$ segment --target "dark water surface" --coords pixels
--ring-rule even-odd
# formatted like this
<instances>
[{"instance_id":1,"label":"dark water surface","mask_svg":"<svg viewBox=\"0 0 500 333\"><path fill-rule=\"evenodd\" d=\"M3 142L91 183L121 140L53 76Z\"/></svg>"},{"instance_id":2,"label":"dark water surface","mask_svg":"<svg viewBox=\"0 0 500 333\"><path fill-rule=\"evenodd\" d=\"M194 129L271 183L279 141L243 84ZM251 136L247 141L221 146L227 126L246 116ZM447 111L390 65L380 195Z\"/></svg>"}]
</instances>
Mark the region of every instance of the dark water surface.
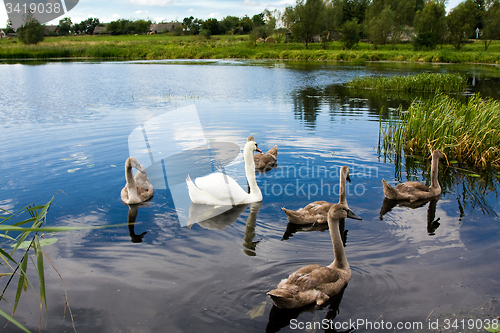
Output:
<instances>
[{"instance_id":1,"label":"dark water surface","mask_svg":"<svg viewBox=\"0 0 500 333\"><path fill-rule=\"evenodd\" d=\"M374 64L363 66L324 62L300 63L217 61L189 62L146 62L14 64L0 64L0 76L6 88L0 95L0 207L15 212L30 203L43 204L56 194L47 219L48 226L98 226L118 224L135 219L137 225L59 233L57 243L43 248L63 278L77 332L289 332L293 331L390 332L402 324L401 332L424 331L437 322L442 330L455 322L463 332L500 316L497 298L500 294L500 214L498 174L440 163L440 181L444 190L438 201L424 203L419 207L384 206L381 178L395 184L400 181L415 180L429 183L430 162L416 155L399 162L378 153L379 112L408 104L408 96L388 96L372 92L354 92L340 85L356 76L416 74L423 71L463 73L485 97L500 98L499 70L494 67L448 65ZM174 205L170 189L156 189L153 199L133 212L120 201L120 191L125 183L123 165L129 154L129 136L138 126L179 108L194 105L208 142L234 142L242 148L248 136L253 135L263 151L278 144L278 168L256 176L264 197L261 204L239 207L218 219L183 227L181 215L189 213ZM349 165L351 177L347 197L350 208L364 220L347 220L346 255L352 268L352 277L344 292L325 307L279 312L266 295L280 280L303 265L316 263L327 265L334 259L329 231L287 229L287 219L280 207L297 209L314 200L338 201L338 171L342 165ZM64 318L65 290L57 273L46 263L48 314L42 316L44 332L72 331L68 312ZM38 331L39 311L36 282L21 299L15 318L32 330ZM15 288L11 286L0 309L11 313ZM191 132L180 127L170 142L189 141ZM245 185L237 170L244 169L241 157L227 169ZM197 161L188 160L178 168L188 168ZM18 332L11 323L3 331Z\"/></svg>"}]
</instances>

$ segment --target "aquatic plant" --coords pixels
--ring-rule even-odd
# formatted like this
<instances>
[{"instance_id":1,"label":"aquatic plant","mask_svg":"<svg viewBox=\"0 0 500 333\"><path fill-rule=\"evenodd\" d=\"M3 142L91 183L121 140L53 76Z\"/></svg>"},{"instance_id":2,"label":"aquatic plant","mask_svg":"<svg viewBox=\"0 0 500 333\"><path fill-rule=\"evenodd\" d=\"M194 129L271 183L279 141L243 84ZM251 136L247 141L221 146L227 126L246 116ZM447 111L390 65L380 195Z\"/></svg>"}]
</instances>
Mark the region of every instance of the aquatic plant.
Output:
<instances>
[{"instance_id":1,"label":"aquatic plant","mask_svg":"<svg viewBox=\"0 0 500 333\"><path fill-rule=\"evenodd\" d=\"M366 89L387 90L407 92L435 92L439 91L446 92L459 92L464 90L467 86L467 81L466 77L458 74L448 73L444 74L440 73L421 73L416 75L402 76L393 76L389 77L385 76L374 76L356 77L351 81L344 84L347 86L359 89Z\"/></svg>"},{"instance_id":2,"label":"aquatic plant","mask_svg":"<svg viewBox=\"0 0 500 333\"><path fill-rule=\"evenodd\" d=\"M38 232L58 232L85 229L105 228L112 226L74 227L46 227L42 226L46 221L47 213L54 198L53 196L50 201L43 205L36 206L31 204L14 213L0 207L0 237L8 242L12 242L12 250L9 254L2 244L0 247L0 258L4 263L2 266L5 271L0 272L0 276L10 276L0 296L0 300L4 300L4 295L8 287L18 274L18 279L12 315L16 312L23 289L26 293L28 286L33 286L27 275L28 267L28 262L31 261L37 273L39 285L40 317L39 324L41 328L41 316L43 307L47 310L47 304L45 288L44 256L62 280L61 276L46 253L42 252L42 246L52 244L56 242L58 238L49 238L40 236ZM7 319L25 332L30 331L5 312L0 309L0 315ZM6 223L24 213L28 213L30 218L11 224ZM64 290L66 298L65 310L68 309L72 322L73 318L69 304L67 299L66 290ZM24 254L18 262L15 258L17 250L25 250ZM34 259L30 255L30 250L34 251ZM15 233L16 237L9 236L9 233ZM28 228L24 226L31 224Z\"/></svg>"},{"instance_id":3,"label":"aquatic plant","mask_svg":"<svg viewBox=\"0 0 500 333\"><path fill-rule=\"evenodd\" d=\"M381 126L382 148L386 151L392 151L399 155L403 150L407 154L419 153L424 155L436 149L443 151L450 159L454 159L462 163L484 168L491 166L500 167L500 102L490 99L482 99L479 94L473 94L467 103L463 103L449 96L439 93L432 98L424 102L415 100L405 112L400 106L398 110L398 119L391 119Z\"/></svg>"},{"instance_id":4,"label":"aquatic plant","mask_svg":"<svg viewBox=\"0 0 500 333\"><path fill-rule=\"evenodd\" d=\"M46 301L44 271L43 253L41 249L40 238L38 232L40 227L46 219L47 212L53 200L53 197L47 204L40 206L28 205L16 214L12 213L0 208L1 211L10 215L6 216L0 216L0 230L6 232L0 236L7 240L16 241L10 254L6 252L3 248L0 248L0 257L5 263L4 267L8 267L12 272L1 274L5 276L10 275L10 278L6 284L0 297L0 299L4 299L4 293L17 273L19 276L12 314L14 314L18 305L22 290L27 290L27 286L31 284L27 276L27 272L29 257L29 250L33 249L36 257L36 261L32 260L38 275L40 288L39 293L40 307L44 306L47 307ZM3 223L24 212L30 213L31 218L18 222L12 225L6 225ZM6 318L24 331L29 332L26 328L2 311L0 314ZM22 258L18 263L14 258L15 252L23 247L26 249ZM17 231L21 233L15 238L8 235L8 231ZM28 246L23 246L27 237L34 233ZM27 228L20 227L31 222L31 227Z\"/></svg>"}]
</instances>

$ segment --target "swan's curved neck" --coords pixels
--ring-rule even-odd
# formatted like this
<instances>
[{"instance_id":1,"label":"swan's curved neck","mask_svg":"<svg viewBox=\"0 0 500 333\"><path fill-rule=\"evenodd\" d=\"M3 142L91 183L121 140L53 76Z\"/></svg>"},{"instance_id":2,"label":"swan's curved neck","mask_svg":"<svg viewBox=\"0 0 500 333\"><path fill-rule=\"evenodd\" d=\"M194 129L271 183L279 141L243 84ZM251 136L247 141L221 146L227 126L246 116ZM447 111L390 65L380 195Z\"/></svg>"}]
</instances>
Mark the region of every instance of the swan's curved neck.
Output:
<instances>
[{"instance_id":1,"label":"swan's curved neck","mask_svg":"<svg viewBox=\"0 0 500 333\"><path fill-rule=\"evenodd\" d=\"M259 201L262 199L262 195L256 181L255 166L252 147L249 145L245 145L244 152L244 157L246 177L250 188L250 195L261 199L255 201Z\"/></svg>"},{"instance_id":2,"label":"swan's curved neck","mask_svg":"<svg viewBox=\"0 0 500 333\"><path fill-rule=\"evenodd\" d=\"M343 168L341 169L340 180L340 185L339 202L347 207L348 207L346 197L346 185L347 171Z\"/></svg>"},{"instance_id":3,"label":"swan's curved neck","mask_svg":"<svg viewBox=\"0 0 500 333\"><path fill-rule=\"evenodd\" d=\"M328 266L331 268L335 267L340 269L345 270L349 269L349 264L346 257L343 244L340 233L338 220L335 221L328 217L328 222L330 234L332 241L334 254L335 258L333 262Z\"/></svg>"},{"instance_id":4,"label":"swan's curved neck","mask_svg":"<svg viewBox=\"0 0 500 333\"><path fill-rule=\"evenodd\" d=\"M137 192L137 188L132 171L132 166L128 162L125 168L126 186L128 191L129 201L139 200L140 202Z\"/></svg>"},{"instance_id":5,"label":"swan's curved neck","mask_svg":"<svg viewBox=\"0 0 500 333\"><path fill-rule=\"evenodd\" d=\"M433 154L431 165L431 183L430 187L436 189L441 189L438 179L438 172L439 162L439 158L434 158L434 156Z\"/></svg>"}]
</instances>

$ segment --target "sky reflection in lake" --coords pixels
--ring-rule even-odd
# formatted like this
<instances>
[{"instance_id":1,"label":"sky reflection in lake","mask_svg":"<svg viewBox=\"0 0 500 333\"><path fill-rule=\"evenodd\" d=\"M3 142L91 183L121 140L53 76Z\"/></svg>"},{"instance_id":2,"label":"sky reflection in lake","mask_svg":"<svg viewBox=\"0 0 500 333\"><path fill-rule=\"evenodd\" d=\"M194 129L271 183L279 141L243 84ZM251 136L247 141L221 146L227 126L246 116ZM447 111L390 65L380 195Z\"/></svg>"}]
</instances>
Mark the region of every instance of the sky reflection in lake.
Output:
<instances>
[{"instance_id":1,"label":"sky reflection in lake","mask_svg":"<svg viewBox=\"0 0 500 333\"><path fill-rule=\"evenodd\" d=\"M405 158L395 163L393 157L378 154L379 110L384 105L384 118L408 96L385 96L351 91L339 85L358 75L399 75L430 71L459 71L476 77L478 86L483 78L495 81L495 75L483 67L382 64L361 66L333 63L254 63L219 61L198 66L168 63L52 63L37 66L0 65L0 73L7 82L20 82L0 96L1 208L17 210L31 202L44 203L57 193L47 221L49 225L80 226L121 224L131 219L128 207L121 202L119 194L125 183L123 165L129 153L128 135L141 124L179 108L195 105L207 142L231 142L241 147L252 134L263 151L278 144L278 168L256 176L264 197L261 207L246 207L228 213L226 218L181 227L171 191L157 188L153 200L137 209L134 229L125 226L57 234L58 243L44 248L63 277L78 332L107 332L120 330L206 332L235 331L242 332L293 331L285 320L318 321L327 318L339 323L356 319L425 322L429 318L490 318L499 314L494 298L499 294L499 179L496 173L483 173L476 179L455 165L440 164L440 181L444 191L432 210L437 223L429 230L429 202L417 208L394 206L380 217L383 206L382 177L392 184L410 179L429 183L430 161L418 156ZM352 171L347 198L349 205L364 221L347 221L346 253L354 274L341 299L324 308L285 314L275 310L265 294L289 273L308 263L328 264L334 259L330 237L326 230L299 230L284 240L287 221L281 207L296 209L314 200L338 201L338 168L347 164ZM48 331L70 330L70 322L61 320L65 300L58 275L46 266L49 308ZM15 316L34 331L38 325L38 304L29 290ZM240 155L225 170L245 187L247 183L241 172L243 161ZM487 94L499 93L498 86L488 89ZM4 303L1 309L10 312L9 304ZM179 133L186 140L190 133ZM5 331L15 331L10 324ZM13 288L7 298L12 300Z\"/></svg>"}]
</instances>

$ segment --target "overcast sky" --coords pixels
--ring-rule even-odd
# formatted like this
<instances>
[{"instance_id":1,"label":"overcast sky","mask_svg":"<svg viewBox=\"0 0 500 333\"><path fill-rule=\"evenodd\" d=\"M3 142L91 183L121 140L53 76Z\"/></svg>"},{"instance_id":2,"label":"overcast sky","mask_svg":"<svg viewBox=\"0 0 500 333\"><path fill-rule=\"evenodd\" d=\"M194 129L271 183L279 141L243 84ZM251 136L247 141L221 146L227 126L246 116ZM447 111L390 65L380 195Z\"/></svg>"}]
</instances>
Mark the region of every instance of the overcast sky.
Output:
<instances>
[{"instance_id":1,"label":"overcast sky","mask_svg":"<svg viewBox=\"0 0 500 333\"><path fill-rule=\"evenodd\" d=\"M295 0L196 0L192 1L182 0L80 0L74 9L47 24L58 24L58 21L64 17L70 17L73 23L78 23L90 17L97 17L101 22L105 23L119 19L149 19L156 22L177 20L182 22L183 18L191 16L202 19L215 18L219 20L227 16L234 16L241 17L245 15L251 17L255 14L260 13L265 9L273 10L277 9L281 11L287 6L295 4ZM0 27L5 27L8 18L5 6L0 6ZM447 10L455 6L463 0L449 0ZM4 3L16 0L3 0Z\"/></svg>"}]
</instances>

